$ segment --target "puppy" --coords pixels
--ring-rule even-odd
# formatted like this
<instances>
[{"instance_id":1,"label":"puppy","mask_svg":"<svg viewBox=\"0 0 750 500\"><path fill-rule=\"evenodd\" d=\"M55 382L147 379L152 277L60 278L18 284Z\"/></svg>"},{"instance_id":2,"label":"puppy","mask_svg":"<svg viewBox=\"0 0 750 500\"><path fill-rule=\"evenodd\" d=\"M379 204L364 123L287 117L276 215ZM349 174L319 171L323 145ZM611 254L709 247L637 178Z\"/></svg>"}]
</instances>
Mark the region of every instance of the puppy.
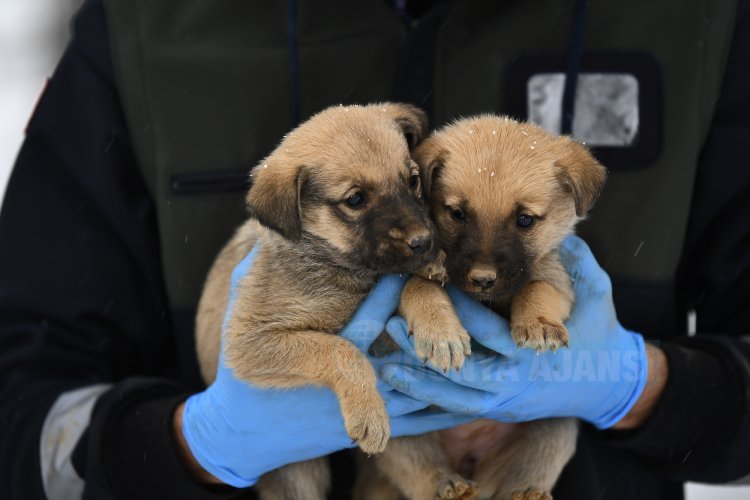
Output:
<instances>
[{"instance_id":1,"label":"puppy","mask_svg":"<svg viewBox=\"0 0 750 500\"><path fill-rule=\"evenodd\" d=\"M570 280L559 259L557 248L594 203L605 181L606 171L583 146L566 137L555 137L536 126L496 116L486 115L458 121L433 134L415 150L414 157L421 169L431 217L435 222L444 256L444 273L450 282L503 315L510 316L511 335L519 347L539 350L554 350L568 345L569 337L563 322L569 317L574 298ZM391 440L384 454L369 462L370 471L361 477L386 477L391 481L357 485L358 498L460 499L480 497L499 500L547 499L561 471L574 452L578 426L573 419L557 419L510 425L484 420L426 436ZM450 304L446 291L433 281L416 276L410 280L402 296L401 310L406 318L418 354L441 370L458 367L464 360L439 342L425 345L420 339L428 331L432 337L446 338L461 327L451 307L433 308L427 316L425 303ZM441 275L438 264L431 271Z\"/></svg>"},{"instance_id":2,"label":"puppy","mask_svg":"<svg viewBox=\"0 0 750 500\"><path fill-rule=\"evenodd\" d=\"M381 274L413 272L436 256L435 229L424 208L419 170L411 158L409 145L415 146L426 134L426 116L413 106L386 103L366 106L331 107L314 116L287 135L277 148L252 171L253 184L246 198L251 217L222 250L208 276L199 305L196 328L197 351L204 380L209 384L215 377L220 348L222 320L227 307L231 271L257 242L261 245L251 273L241 281L225 333L225 360L236 376L260 387L289 388L308 384L329 387L338 397L347 432L366 454L382 452L389 438L389 420L376 386L376 374L366 357L352 344L337 335ZM325 458L283 467L263 476L257 485L262 498L324 499L330 480Z\"/></svg>"}]
</instances>

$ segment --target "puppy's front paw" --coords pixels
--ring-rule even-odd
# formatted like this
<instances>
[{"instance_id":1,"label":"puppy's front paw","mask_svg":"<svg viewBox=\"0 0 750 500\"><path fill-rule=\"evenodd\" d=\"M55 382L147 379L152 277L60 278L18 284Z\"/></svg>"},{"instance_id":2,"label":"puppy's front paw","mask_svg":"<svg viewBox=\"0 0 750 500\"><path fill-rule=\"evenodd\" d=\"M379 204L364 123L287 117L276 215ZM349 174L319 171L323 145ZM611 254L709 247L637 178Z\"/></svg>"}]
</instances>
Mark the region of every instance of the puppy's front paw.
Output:
<instances>
[{"instance_id":1,"label":"puppy's front paw","mask_svg":"<svg viewBox=\"0 0 750 500\"><path fill-rule=\"evenodd\" d=\"M534 349L538 351L551 350L569 346L569 336L566 327L560 322L550 320L540 315L535 317L528 317L511 320L511 334L516 344L520 347L526 347Z\"/></svg>"},{"instance_id":2,"label":"puppy's front paw","mask_svg":"<svg viewBox=\"0 0 750 500\"><path fill-rule=\"evenodd\" d=\"M431 263L425 266L422 271L421 275L431 281L435 281L441 283L443 286L448 281L448 277L447 270L441 265L436 265Z\"/></svg>"},{"instance_id":3,"label":"puppy's front paw","mask_svg":"<svg viewBox=\"0 0 750 500\"><path fill-rule=\"evenodd\" d=\"M445 261L446 255L444 251L440 249L436 258L418 271L417 272L418 275L430 281L435 281L441 283L443 286L448 280L447 270L445 266Z\"/></svg>"},{"instance_id":4,"label":"puppy's front paw","mask_svg":"<svg viewBox=\"0 0 750 500\"><path fill-rule=\"evenodd\" d=\"M440 482L435 496L435 500L473 500L477 498L479 490L478 486L475 482L468 480L457 474L452 474Z\"/></svg>"},{"instance_id":5,"label":"puppy's front paw","mask_svg":"<svg viewBox=\"0 0 750 500\"><path fill-rule=\"evenodd\" d=\"M370 398L354 397L341 401L341 407L345 425L348 434L364 453L370 455L383 452L390 436L389 418L386 412L384 403L381 398L379 396Z\"/></svg>"},{"instance_id":6,"label":"puppy's front paw","mask_svg":"<svg viewBox=\"0 0 750 500\"><path fill-rule=\"evenodd\" d=\"M459 320L451 315L438 315L428 318L422 318L418 321L414 320L410 326L410 332L413 336L415 349L418 356L436 368L445 372L451 369L460 369L464 362L466 356L471 355L470 337L466 331L461 325Z\"/></svg>"},{"instance_id":7,"label":"puppy's front paw","mask_svg":"<svg viewBox=\"0 0 750 500\"><path fill-rule=\"evenodd\" d=\"M508 500L552 500L552 496L548 493L534 488L530 488L523 491L519 491L513 492L510 496Z\"/></svg>"}]
</instances>

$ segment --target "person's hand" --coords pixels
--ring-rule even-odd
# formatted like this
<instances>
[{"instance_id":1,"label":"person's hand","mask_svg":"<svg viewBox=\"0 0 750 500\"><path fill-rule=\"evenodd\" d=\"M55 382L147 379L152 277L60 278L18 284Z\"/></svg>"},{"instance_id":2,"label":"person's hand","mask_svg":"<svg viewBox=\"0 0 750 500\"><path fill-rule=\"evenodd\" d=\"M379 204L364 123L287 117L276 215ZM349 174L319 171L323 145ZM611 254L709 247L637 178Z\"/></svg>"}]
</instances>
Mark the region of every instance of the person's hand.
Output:
<instances>
[{"instance_id":1,"label":"person's hand","mask_svg":"<svg viewBox=\"0 0 750 500\"><path fill-rule=\"evenodd\" d=\"M182 420L176 436L186 447L186 459L195 476L206 482L224 482L236 487L246 487L255 483L260 475L287 464L323 456L354 445L346 432L338 401L331 390L324 388L302 387L295 389L263 389L237 379L226 365L222 353L215 381L203 392L191 396L176 414L176 421ZM365 352L374 340L384 329L386 321L396 310L405 279L394 276L387 276L380 280L340 335L352 341ZM381 383L380 389L391 421L391 437L420 434L466 422L466 417L425 409L429 403L414 400ZM238 281L250 271L258 246L234 269L228 310L225 319L229 317ZM376 360L381 364L387 361L409 363L402 352L383 360Z\"/></svg>"},{"instance_id":2,"label":"person's hand","mask_svg":"<svg viewBox=\"0 0 750 500\"><path fill-rule=\"evenodd\" d=\"M597 263L588 247L580 238L572 237L565 240L559 252L573 282L576 299L576 304L566 325L570 334L570 347L556 352L536 352L530 349L518 349L511 339L507 321L456 289L448 289L461 322L473 339L494 353L475 351L460 370L442 374L425 367L416 367L392 363L381 367L381 377L393 387L417 399L430 402L446 410L509 422L525 421L554 417L577 417L602 428L611 427L627 414L639 398L646 382L647 360L642 335L626 330L619 324L614 309L610 279ZM404 351L416 355L403 318L394 317L387 323L387 330Z\"/></svg>"}]
</instances>

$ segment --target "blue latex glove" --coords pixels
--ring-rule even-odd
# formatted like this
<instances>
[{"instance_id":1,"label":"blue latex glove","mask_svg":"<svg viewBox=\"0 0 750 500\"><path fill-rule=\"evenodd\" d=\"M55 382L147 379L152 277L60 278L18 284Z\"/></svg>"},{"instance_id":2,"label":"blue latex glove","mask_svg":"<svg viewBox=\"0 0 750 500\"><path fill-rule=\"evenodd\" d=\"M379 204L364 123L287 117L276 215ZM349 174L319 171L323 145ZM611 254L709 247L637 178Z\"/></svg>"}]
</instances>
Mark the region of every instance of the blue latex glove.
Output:
<instances>
[{"instance_id":1,"label":"blue latex glove","mask_svg":"<svg viewBox=\"0 0 750 500\"><path fill-rule=\"evenodd\" d=\"M332 391L324 388L270 389L258 388L235 378L225 364L222 353L215 382L203 392L191 396L186 403L183 416L183 432L190 450L202 467L219 479L235 487L246 487L254 484L262 474L290 463L311 459L353 446L352 440L346 432L338 401ZM384 328L386 321L396 309L405 280L395 276L385 276L372 290L341 334L365 351ZM380 388L391 420L391 436L414 435L453 426L467 418L434 410L424 410L428 403L415 400L382 383ZM249 273L258 246L234 269L228 310L225 319L229 318L238 280ZM378 363L389 361L409 364L402 352Z\"/></svg>"},{"instance_id":2,"label":"blue latex glove","mask_svg":"<svg viewBox=\"0 0 750 500\"><path fill-rule=\"evenodd\" d=\"M560 250L562 260L573 281L576 303L566 326L570 334L570 348L537 354L532 349L518 349L511 338L507 321L456 289L448 290L462 324L473 338L495 353L474 352L460 371L442 374L425 367L418 368L399 364L386 364L381 367L381 377L392 386L417 399L428 401L447 410L508 422L526 421L552 417L576 417L589 422L600 428L608 428L625 416L641 395L646 382L647 360L642 335L626 330L619 324L614 309L610 279L598 264L586 244L578 237L568 237ZM403 318L395 317L388 322L387 329L396 342L409 353L416 355Z\"/></svg>"}]
</instances>

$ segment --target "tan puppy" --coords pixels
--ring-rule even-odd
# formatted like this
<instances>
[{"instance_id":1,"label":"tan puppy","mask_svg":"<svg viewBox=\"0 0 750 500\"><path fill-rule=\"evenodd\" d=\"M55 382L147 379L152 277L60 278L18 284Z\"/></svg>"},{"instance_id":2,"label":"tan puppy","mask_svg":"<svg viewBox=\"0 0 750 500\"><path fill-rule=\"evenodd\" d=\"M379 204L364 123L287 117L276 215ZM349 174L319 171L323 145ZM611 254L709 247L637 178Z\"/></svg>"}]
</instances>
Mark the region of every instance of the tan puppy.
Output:
<instances>
[{"instance_id":1,"label":"tan puppy","mask_svg":"<svg viewBox=\"0 0 750 500\"><path fill-rule=\"evenodd\" d=\"M196 330L197 350L205 382L214 380L219 356L222 320L227 306L231 271L257 241L261 245L251 275L241 281L225 336L227 364L237 377L262 387L286 388L309 384L331 388L339 400L347 432L367 454L382 452L389 438L389 420L376 386L376 374L366 357L351 343L336 336L381 274L413 272L437 255L434 228L424 209L419 171L410 157L407 137L414 146L426 135L425 113L411 106L390 104L330 108L319 113L290 133L252 172L254 181L246 199L252 218L240 228L219 255L207 279L199 307ZM323 499L329 483L326 461L320 459L287 466L262 477L257 485L263 498Z\"/></svg>"},{"instance_id":2,"label":"tan puppy","mask_svg":"<svg viewBox=\"0 0 750 500\"><path fill-rule=\"evenodd\" d=\"M535 126L491 115L461 120L436 132L415 150L414 156L421 169L430 209L445 255L444 267L449 281L500 313L510 316L511 334L518 346L541 350L561 348L569 343L565 325L574 301L570 280L560 261L556 248L588 211L604 184L606 173L585 148L567 137L556 137ZM547 499L564 465L574 453L577 428L572 418L511 425L481 421L427 436L392 440L385 453L373 461L379 470L369 474L386 476L396 488L388 492L387 482L377 486L361 481L356 494L361 498L398 498L400 494L414 500L476 498L477 486L462 477L473 479L479 486L479 498L506 499ZM446 349L439 353L429 353L442 344L421 344L416 332L430 331L433 337L445 338L461 328L451 307L433 308L427 317L428 303L449 304L448 296L439 284L413 276L403 294L401 308L414 335L416 351L424 358L441 361L432 365L444 370L462 364L463 358Z\"/></svg>"}]
</instances>

